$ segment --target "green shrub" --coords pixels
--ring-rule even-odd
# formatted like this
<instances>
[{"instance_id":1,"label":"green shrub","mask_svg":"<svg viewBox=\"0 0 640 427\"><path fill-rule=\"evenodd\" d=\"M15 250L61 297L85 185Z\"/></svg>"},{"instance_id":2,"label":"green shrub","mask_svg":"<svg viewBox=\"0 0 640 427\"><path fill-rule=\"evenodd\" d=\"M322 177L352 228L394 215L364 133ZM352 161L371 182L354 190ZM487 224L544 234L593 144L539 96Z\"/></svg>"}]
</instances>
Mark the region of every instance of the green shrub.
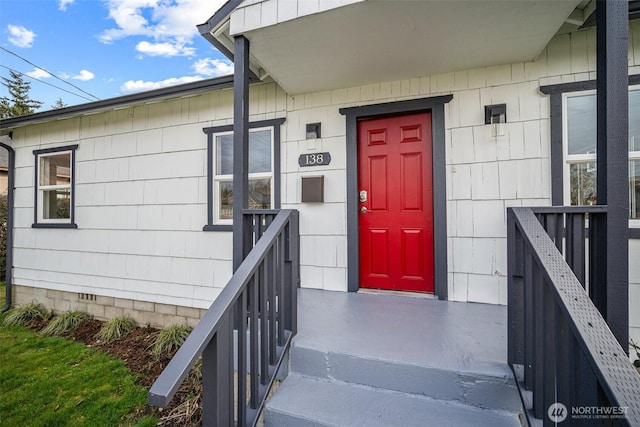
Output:
<instances>
[{"instance_id":1,"label":"green shrub","mask_svg":"<svg viewBox=\"0 0 640 427\"><path fill-rule=\"evenodd\" d=\"M192 329L186 326L180 325L173 325L161 330L152 348L152 353L157 357L164 355L168 355L175 349L179 348L184 342L189 335Z\"/></svg>"},{"instance_id":2,"label":"green shrub","mask_svg":"<svg viewBox=\"0 0 640 427\"><path fill-rule=\"evenodd\" d=\"M61 314L53 318L45 328L43 328L41 332L45 335L52 336L59 336L67 334L77 329L80 325L87 317L86 313L78 311L70 311Z\"/></svg>"},{"instance_id":3,"label":"green shrub","mask_svg":"<svg viewBox=\"0 0 640 427\"><path fill-rule=\"evenodd\" d=\"M25 325L34 320L46 320L51 317L51 313L47 311L44 305L33 303L27 305L14 307L4 318L2 323L7 326Z\"/></svg>"},{"instance_id":4,"label":"green shrub","mask_svg":"<svg viewBox=\"0 0 640 427\"><path fill-rule=\"evenodd\" d=\"M126 336L136 328L136 324L135 320L128 316L123 316L112 319L103 324L103 325L97 336L101 341L109 342Z\"/></svg>"}]
</instances>

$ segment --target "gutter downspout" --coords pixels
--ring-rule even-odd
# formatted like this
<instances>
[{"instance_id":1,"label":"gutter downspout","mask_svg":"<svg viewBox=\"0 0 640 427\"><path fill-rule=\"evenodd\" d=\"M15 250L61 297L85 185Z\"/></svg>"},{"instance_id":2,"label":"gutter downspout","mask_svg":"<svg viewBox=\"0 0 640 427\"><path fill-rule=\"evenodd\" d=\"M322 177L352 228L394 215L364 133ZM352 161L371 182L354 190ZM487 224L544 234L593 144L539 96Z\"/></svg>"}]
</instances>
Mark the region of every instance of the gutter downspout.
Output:
<instances>
[{"instance_id":1,"label":"gutter downspout","mask_svg":"<svg viewBox=\"0 0 640 427\"><path fill-rule=\"evenodd\" d=\"M6 295L5 306L0 311L0 313L4 313L10 309L12 302L12 281L13 259L13 242L14 220L14 209L15 165L15 152L13 148L1 142L0 146L8 151L8 170L7 213L7 229L6 252L6 273L5 277L6 289Z\"/></svg>"}]
</instances>

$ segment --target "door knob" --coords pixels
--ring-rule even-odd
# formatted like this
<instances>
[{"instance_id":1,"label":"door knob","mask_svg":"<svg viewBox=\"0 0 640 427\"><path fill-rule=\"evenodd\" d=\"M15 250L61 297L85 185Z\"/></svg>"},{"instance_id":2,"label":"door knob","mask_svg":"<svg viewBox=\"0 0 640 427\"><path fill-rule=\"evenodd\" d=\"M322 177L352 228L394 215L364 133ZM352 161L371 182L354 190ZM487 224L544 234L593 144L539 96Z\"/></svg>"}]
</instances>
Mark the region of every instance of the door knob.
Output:
<instances>
[{"instance_id":1,"label":"door knob","mask_svg":"<svg viewBox=\"0 0 640 427\"><path fill-rule=\"evenodd\" d=\"M360 211L363 215L364 214L368 212L368 209L367 208L363 206L364 207L361 207Z\"/></svg>"}]
</instances>

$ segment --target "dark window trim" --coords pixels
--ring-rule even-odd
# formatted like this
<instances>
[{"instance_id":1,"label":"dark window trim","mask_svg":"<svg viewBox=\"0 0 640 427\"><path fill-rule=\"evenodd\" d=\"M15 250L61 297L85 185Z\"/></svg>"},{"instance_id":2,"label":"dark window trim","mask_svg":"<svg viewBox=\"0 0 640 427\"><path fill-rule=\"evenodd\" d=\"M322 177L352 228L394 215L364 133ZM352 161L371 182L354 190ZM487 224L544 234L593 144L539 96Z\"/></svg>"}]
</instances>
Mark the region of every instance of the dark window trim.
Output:
<instances>
[{"instance_id":1,"label":"dark window trim","mask_svg":"<svg viewBox=\"0 0 640 427\"><path fill-rule=\"evenodd\" d=\"M551 179L552 205L561 207L564 203L564 187L563 189L564 175L563 128L562 96L566 93L594 90L596 89L596 80L584 81L540 86L540 90L543 94L550 95L550 127L551 139L550 143L551 165ZM629 227L629 237L632 239L640 239L640 228L633 228ZM640 75L629 75L629 86L640 85Z\"/></svg>"},{"instance_id":2,"label":"dark window trim","mask_svg":"<svg viewBox=\"0 0 640 427\"><path fill-rule=\"evenodd\" d=\"M78 144L65 146L43 149L33 150L35 163L34 182L34 221L31 228L75 229L79 228L75 222L75 155L78 148ZM39 185L38 166L39 156L43 154L48 154L70 150L71 154L70 166L71 172L70 191L71 195L70 212L70 218L69 222L61 223L54 223L38 222L38 193Z\"/></svg>"},{"instance_id":3,"label":"dark window trim","mask_svg":"<svg viewBox=\"0 0 640 427\"><path fill-rule=\"evenodd\" d=\"M203 131L207 136L207 224L203 227L203 231L215 231L230 232L234 229L232 224L215 224L213 211L214 205L214 186L213 182L214 170L213 158L214 148L214 140L213 136L218 133L233 131L234 127L233 125L218 126L203 128ZM248 128L252 129L266 127L273 127L273 165L274 193L274 209L280 209L281 203L281 131L280 126L287 120L283 118L265 120L250 122Z\"/></svg>"},{"instance_id":4,"label":"dark window trim","mask_svg":"<svg viewBox=\"0 0 640 427\"><path fill-rule=\"evenodd\" d=\"M357 127L358 121L369 118L377 118L391 115L406 114L431 111L432 117L433 185L434 231L434 292L440 300L448 299L447 237L446 188L445 128L444 105L452 100L453 94L434 97L346 108L339 109L339 113L346 116L347 174L347 220L348 292L356 292L359 288L359 248L358 225L358 157L357 148L358 136Z\"/></svg>"}]
</instances>

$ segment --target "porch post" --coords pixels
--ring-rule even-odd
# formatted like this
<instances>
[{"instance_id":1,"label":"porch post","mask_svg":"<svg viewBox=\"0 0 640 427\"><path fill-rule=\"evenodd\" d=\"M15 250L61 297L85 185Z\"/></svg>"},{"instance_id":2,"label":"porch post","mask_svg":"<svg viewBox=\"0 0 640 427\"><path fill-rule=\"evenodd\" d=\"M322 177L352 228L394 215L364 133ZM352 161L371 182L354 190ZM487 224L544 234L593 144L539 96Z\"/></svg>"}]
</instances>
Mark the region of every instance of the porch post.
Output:
<instances>
[{"instance_id":1,"label":"porch post","mask_svg":"<svg viewBox=\"0 0 640 427\"><path fill-rule=\"evenodd\" d=\"M628 349L628 212L629 207L628 192L629 185L628 138L628 2L597 0L597 36L597 204L608 205L607 215L595 225L599 270L593 295L595 303L623 348Z\"/></svg>"},{"instance_id":2,"label":"porch post","mask_svg":"<svg viewBox=\"0 0 640 427\"><path fill-rule=\"evenodd\" d=\"M247 236L245 229L243 210L248 208L248 169L249 89L249 42L243 35L234 38L234 91L233 158L233 267L234 273L242 262L246 254L247 247L245 243Z\"/></svg>"}]
</instances>

